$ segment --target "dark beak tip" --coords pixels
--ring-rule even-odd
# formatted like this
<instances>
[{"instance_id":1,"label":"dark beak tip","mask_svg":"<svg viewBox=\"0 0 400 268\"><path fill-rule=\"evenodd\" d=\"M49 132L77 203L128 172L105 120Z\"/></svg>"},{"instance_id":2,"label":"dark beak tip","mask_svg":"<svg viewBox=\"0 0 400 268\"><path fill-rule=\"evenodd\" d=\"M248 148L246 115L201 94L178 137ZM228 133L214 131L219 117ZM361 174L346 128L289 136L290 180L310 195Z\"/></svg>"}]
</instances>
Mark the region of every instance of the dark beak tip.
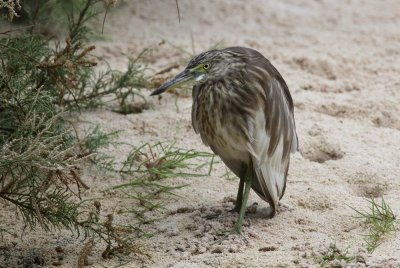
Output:
<instances>
[{"instance_id":1,"label":"dark beak tip","mask_svg":"<svg viewBox=\"0 0 400 268\"><path fill-rule=\"evenodd\" d=\"M165 90L164 88L160 87L159 88L155 90L150 93L150 96L155 96L160 94L164 92Z\"/></svg>"},{"instance_id":2,"label":"dark beak tip","mask_svg":"<svg viewBox=\"0 0 400 268\"><path fill-rule=\"evenodd\" d=\"M152 96L153 96L161 94L166 91L170 88L175 86L183 81L184 81L188 80L189 76L189 71L185 69L185 70L173 78L166 82L160 86L149 95Z\"/></svg>"}]
</instances>

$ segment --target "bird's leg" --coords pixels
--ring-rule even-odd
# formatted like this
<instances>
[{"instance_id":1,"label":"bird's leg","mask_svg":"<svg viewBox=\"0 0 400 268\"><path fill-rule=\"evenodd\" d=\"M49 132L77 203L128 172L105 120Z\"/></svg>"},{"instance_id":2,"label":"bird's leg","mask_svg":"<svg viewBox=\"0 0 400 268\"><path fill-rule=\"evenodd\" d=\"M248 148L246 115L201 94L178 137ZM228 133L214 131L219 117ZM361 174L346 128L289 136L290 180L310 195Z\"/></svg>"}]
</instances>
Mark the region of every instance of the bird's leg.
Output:
<instances>
[{"instance_id":1,"label":"bird's leg","mask_svg":"<svg viewBox=\"0 0 400 268\"><path fill-rule=\"evenodd\" d=\"M231 211L232 212L238 212L239 214L242 205L243 195L243 191L245 179L244 178L246 175L247 169L248 169L246 164L242 163L239 176L240 181L236 199L235 206Z\"/></svg>"},{"instance_id":2,"label":"bird's leg","mask_svg":"<svg viewBox=\"0 0 400 268\"><path fill-rule=\"evenodd\" d=\"M252 173L252 167L249 166L247 169L244 180L245 186L243 197L241 204L238 220L237 221L234 228L236 232L240 234L241 233L243 221L246 209L247 199L248 201L249 194L251 187L253 174Z\"/></svg>"},{"instance_id":3,"label":"bird's leg","mask_svg":"<svg viewBox=\"0 0 400 268\"><path fill-rule=\"evenodd\" d=\"M242 178L240 178L239 188L238 191L235 206L231 211L232 212L237 212L239 213L241 208L243 197L244 179Z\"/></svg>"}]
</instances>

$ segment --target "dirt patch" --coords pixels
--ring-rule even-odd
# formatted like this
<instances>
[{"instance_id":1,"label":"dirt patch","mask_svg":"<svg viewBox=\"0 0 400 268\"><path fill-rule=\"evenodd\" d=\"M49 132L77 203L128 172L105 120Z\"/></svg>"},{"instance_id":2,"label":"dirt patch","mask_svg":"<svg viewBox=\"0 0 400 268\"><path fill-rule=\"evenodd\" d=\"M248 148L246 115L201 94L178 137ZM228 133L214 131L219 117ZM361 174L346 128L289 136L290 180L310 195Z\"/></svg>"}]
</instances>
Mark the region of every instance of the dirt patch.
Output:
<instances>
[{"instance_id":1,"label":"dirt patch","mask_svg":"<svg viewBox=\"0 0 400 268\"><path fill-rule=\"evenodd\" d=\"M400 120L398 114L394 114L393 112L387 111L376 111L372 116L372 121L375 126L380 127L385 127L392 128L400 130Z\"/></svg>"},{"instance_id":2,"label":"dirt patch","mask_svg":"<svg viewBox=\"0 0 400 268\"><path fill-rule=\"evenodd\" d=\"M331 80L336 80L337 76L336 76L333 64L327 60L320 59L312 60L308 58L302 57L298 58L293 58L293 63L298 66L303 70L312 74L324 77L325 78Z\"/></svg>"},{"instance_id":3,"label":"dirt patch","mask_svg":"<svg viewBox=\"0 0 400 268\"><path fill-rule=\"evenodd\" d=\"M367 114L367 112L359 107L347 105L343 105L335 103L330 103L326 104L323 104L319 107L316 108L316 111L319 112L335 117L352 118L356 118L365 117Z\"/></svg>"},{"instance_id":4,"label":"dirt patch","mask_svg":"<svg viewBox=\"0 0 400 268\"><path fill-rule=\"evenodd\" d=\"M344 152L340 149L339 145L336 145L329 142L327 140L323 135L318 134L318 135L312 137L308 139L304 145L300 147L300 152L303 157L309 160L314 162L323 163L330 160L337 160L343 158Z\"/></svg>"},{"instance_id":5,"label":"dirt patch","mask_svg":"<svg viewBox=\"0 0 400 268\"><path fill-rule=\"evenodd\" d=\"M313 192L310 190L309 194L307 196L303 196L298 198L297 205L303 208L312 210L313 211L324 211L332 209L335 205L331 202L328 196L319 193ZM297 219L296 224L304 225L308 221L306 220Z\"/></svg>"},{"instance_id":6,"label":"dirt patch","mask_svg":"<svg viewBox=\"0 0 400 268\"><path fill-rule=\"evenodd\" d=\"M353 190L355 195L366 198L377 198L383 196L388 189L389 188L388 183L383 177L376 173L361 172L357 172L347 179L347 181Z\"/></svg>"}]
</instances>

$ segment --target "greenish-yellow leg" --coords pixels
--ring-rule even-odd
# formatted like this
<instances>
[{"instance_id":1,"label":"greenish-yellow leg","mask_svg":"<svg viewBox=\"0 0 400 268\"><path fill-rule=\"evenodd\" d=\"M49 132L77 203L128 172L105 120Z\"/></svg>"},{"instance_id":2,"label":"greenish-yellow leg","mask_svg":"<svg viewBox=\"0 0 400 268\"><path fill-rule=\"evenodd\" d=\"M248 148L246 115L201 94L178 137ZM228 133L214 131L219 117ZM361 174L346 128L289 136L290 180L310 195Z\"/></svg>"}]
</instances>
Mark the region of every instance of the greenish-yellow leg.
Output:
<instances>
[{"instance_id":1,"label":"greenish-yellow leg","mask_svg":"<svg viewBox=\"0 0 400 268\"><path fill-rule=\"evenodd\" d=\"M240 234L241 233L243 221L246 209L246 206L249 194L251 188L252 178L252 169L250 168L249 167L246 173L244 181L245 185L245 187L240 209L239 216L234 228L236 232Z\"/></svg>"},{"instance_id":2,"label":"greenish-yellow leg","mask_svg":"<svg viewBox=\"0 0 400 268\"><path fill-rule=\"evenodd\" d=\"M240 178L239 188L238 191L235 206L231 211L233 212L237 212L239 213L241 208L243 197L244 179L242 178Z\"/></svg>"},{"instance_id":3,"label":"greenish-yellow leg","mask_svg":"<svg viewBox=\"0 0 400 268\"><path fill-rule=\"evenodd\" d=\"M237 194L237 196L235 206L231 211L232 212L238 212L239 214L242 205L243 195L243 191L245 179L244 179L246 175L247 171L247 165L243 163L240 170L239 179L240 179L239 188Z\"/></svg>"}]
</instances>

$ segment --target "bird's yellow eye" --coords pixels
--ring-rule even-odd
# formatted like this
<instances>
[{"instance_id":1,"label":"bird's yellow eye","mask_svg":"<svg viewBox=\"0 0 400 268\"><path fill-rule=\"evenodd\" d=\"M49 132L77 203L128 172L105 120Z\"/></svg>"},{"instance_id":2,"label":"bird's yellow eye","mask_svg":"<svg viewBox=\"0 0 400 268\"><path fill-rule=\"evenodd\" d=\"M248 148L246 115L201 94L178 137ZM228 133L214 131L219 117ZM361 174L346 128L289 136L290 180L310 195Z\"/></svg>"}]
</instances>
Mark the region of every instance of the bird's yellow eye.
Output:
<instances>
[{"instance_id":1,"label":"bird's yellow eye","mask_svg":"<svg viewBox=\"0 0 400 268\"><path fill-rule=\"evenodd\" d=\"M204 64L203 65L203 69L206 70L207 70L212 66L208 63Z\"/></svg>"}]
</instances>

